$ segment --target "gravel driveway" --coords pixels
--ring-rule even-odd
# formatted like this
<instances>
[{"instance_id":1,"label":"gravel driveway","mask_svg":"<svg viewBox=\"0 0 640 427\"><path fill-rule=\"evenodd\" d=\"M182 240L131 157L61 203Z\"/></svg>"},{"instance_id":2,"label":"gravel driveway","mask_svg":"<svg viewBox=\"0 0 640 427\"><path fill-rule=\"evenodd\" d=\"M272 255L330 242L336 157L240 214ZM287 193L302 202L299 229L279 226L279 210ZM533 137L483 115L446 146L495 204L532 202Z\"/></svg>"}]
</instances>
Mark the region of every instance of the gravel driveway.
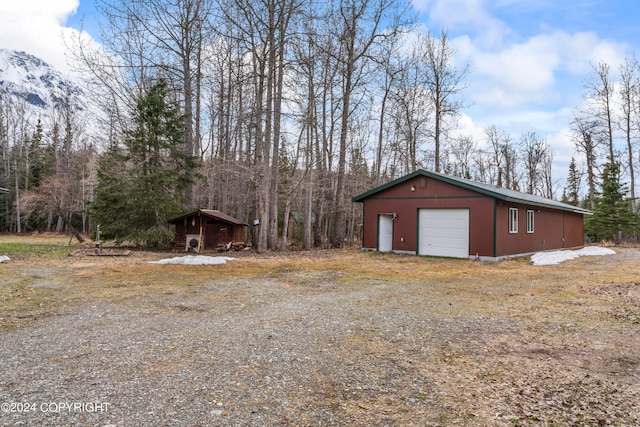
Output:
<instances>
[{"instance_id":1,"label":"gravel driveway","mask_svg":"<svg viewBox=\"0 0 640 427\"><path fill-rule=\"evenodd\" d=\"M216 277L216 267L199 267L200 275L185 289L159 288L133 298L88 300L50 313L22 325L0 330L0 358L3 370L0 380L0 426L337 426L362 425L417 426L478 425L640 425L640 355L639 336L640 284L627 278L609 285L600 275L589 282L586 268L602 271L633 269L639 251L630 249L607 260L571 261L585 278L575 282L576 270L554 265L545 270L514 261L477 266L465 261L441 261L464 271L453 276L436 272L437 260L410 259L394 274L393 256L378 258L356 253L355 258L391 272L382 275L349 273L326 267L298 271L289 267L256 278ZM490 278L510 269L525 272L519 280ZM35 275L34 267L17 264L3 269ZM412 277L411 262L433 265ZM65 283L52 279L50 292L64 292ZM48 273L40 272L32 286L44 286Z\"/></svg>"}]
</instances>

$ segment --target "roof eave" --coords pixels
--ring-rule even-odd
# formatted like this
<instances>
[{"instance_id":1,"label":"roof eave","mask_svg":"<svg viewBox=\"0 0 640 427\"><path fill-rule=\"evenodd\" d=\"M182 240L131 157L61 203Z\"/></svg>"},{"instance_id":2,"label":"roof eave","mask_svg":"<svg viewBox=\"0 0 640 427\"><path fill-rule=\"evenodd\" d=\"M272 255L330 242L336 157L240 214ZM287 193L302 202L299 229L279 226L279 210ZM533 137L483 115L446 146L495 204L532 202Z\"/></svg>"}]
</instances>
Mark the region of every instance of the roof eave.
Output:
<instances>
[{"instance_id":1,"label":"roof eave","mask_svg":"<svg viewBox=\"0 0 640 427\"><path fill-rule=\"evenodd\" d=\"M192 211L188 213L175 218L169 220L168 223L172 224L177 223L184 219L196 214L202 215L206 217L212 218L231 224L239 226L248 226L248 224L236 219L231 217L227 218L222 216L212 215L203 209L197 209L199 210Z\"/></svg>"},{"instance_id":2,"label":"roof eave","mask_svg":"<svg viewBox=\"0 0 640 427\"><path fill-rule=\"evenodd\" d=\"M459 187L507 202L523 204L534 206L566 211L588 215L594 214L591 211L568 205L563 206L510 197L495 191L491 190L450 178L444 175L432 173L423 169L419 170L361 194L352 198L352 202L360 202L374 194L413 178L416 176L426 176Z\"/></svg>"},{"instance_id":3,"label":"roof eave","mask_svg":"<svg viewBox=\"0 0 640 427\"><path fill-rule=\"evenodd\" d=\"M533 201L524 199L520 199L511 197L501 196L499 194L495 194L493 197L500 200L512 203L516 203L529 205L538 207L542 207L551 209L567 211L575 213L588 214L594 214L591 211L570 205L564 206Z\"/></svg>"}]
</instances>

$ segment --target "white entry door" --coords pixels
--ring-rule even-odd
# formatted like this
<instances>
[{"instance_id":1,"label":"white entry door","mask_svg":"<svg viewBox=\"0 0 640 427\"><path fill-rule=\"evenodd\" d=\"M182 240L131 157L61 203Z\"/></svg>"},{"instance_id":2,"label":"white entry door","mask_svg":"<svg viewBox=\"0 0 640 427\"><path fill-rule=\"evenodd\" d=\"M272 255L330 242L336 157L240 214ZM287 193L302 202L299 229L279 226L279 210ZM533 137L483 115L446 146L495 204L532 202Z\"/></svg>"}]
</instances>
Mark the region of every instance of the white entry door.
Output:
<instances>
[{"instance_id":1,"label":"white entry door","mask_svg":"<svg viewBox=\"0 0 640 427\"><path fill-rule=\"evenodd\" d=\"M393 219L391 215L378 215L378 246L377 250L383 252L388 252L392 251L393 233Z\"/></svg>"},{"instance_id":2,"label":"white entry door","mask_svg":"<svg viewBox=\"0 0 640 427\"><path fill-rule=\"evenodd\" d=\"M418 255L425 255L464 258L468 258L469 254L469 209L419 209Z\"/></svg>"}]
</instances>

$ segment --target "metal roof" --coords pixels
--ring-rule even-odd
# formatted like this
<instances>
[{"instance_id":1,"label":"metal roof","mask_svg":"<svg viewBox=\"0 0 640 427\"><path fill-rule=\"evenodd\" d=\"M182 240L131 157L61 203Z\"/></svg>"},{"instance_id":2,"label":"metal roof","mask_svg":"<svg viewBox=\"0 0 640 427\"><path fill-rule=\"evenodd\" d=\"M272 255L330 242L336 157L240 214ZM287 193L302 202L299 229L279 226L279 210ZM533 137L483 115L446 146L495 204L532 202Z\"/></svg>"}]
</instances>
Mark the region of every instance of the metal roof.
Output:
<instances>
[{"instance_id":1,"label":"metal roof","mask_svg":"<svg viewBox=\"0 0 640 427\"><path fill-rule=\"evenodd\" d=\"M352 198L352 202L361 202L365 199L379 192L394 186L418 176L424 176L453 185L477 192L501 200L508 202L518 203L567 211L585 214L592 214L593 212L582 208L538 196L466 179L447 175L440 173L419 169L419 170L361 194Z\"/></svg>"},{"instance_id":2,"label":"metal roof","mask_svg":"<svg viewBox=\"0 0 640 427\"><path fill-rule=\"evenodd\" d=\"M0 187L0 194L8 194L9 192L9 190L4 188Z\"/></svg>"},{"instance_id":3,"label":"metal roof","mask_svg":"<svg viewBox=\"0 0 640 427\"><path fill-rule=\"evenodd\" d=\"M204 216L219 220L236 225L247 226L249 225L241 221L222 212L217 210L201 209L194 211L169 220L169 223L175 223L180 221L185 218L190 217L194 215L200 214Z\"/></svg>"}]
</instances>

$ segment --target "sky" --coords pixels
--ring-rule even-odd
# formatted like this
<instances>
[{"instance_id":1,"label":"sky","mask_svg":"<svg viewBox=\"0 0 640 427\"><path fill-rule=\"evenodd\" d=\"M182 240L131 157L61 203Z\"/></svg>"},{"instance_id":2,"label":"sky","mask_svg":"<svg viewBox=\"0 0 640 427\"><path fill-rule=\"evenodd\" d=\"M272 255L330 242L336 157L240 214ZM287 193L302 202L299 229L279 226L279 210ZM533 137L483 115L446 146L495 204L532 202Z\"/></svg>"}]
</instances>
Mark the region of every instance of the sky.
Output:
<instances>
[{"instance_id":1,"label":"sky","mask_svg":"<svg viewBox=\"0 0 640 427\"><path fill-rule=\"evenodd\" d=\"M640 3L636 0L414 0L413 5L419 13L420 24L437 34L445 27L457 51L457 59L470 63L470 72L463 98L471 105L462 112L459 133L474 136L482 147L484 140L484 128L494 125L515 137L531 131L545 140L554 153L554 178L565 179L571 157L576 156L569 129L571 118L583 102L584 84L591 74L591 65L604 60L615 72L626 55L635 54L640 44L640 26L636 23L640 12ZM93 0L22 0L0 2L0 47L26 51L50 63L63 72L68 72L64 41L84 27L85 36L98 38Z\"/></svg>"},{"instance_id":2,"label":"sky","mask_svg":"<svg viewBox=\"0 0 640 427\"><path fill-rule=\"evenodd\" d=\"M572 156L578 157L571 139L570 124L572 117L584 104L585 83L592 77L592 65L602 61L607 62L615 73L626 56L635 54L640 42L640 29L636 21L640 8L640 2L632 0L417 0L413 3L421 12L424 24L433 32L445 27L458 51L458 58L470 60L471 68L464 97L473 104L463 112L461 133L469 134L483 142L485 128L494 125L516 138L527 132L533 131L547 142L554 153L554 176L564 179Z\"/></svg>"}]
</instances>

